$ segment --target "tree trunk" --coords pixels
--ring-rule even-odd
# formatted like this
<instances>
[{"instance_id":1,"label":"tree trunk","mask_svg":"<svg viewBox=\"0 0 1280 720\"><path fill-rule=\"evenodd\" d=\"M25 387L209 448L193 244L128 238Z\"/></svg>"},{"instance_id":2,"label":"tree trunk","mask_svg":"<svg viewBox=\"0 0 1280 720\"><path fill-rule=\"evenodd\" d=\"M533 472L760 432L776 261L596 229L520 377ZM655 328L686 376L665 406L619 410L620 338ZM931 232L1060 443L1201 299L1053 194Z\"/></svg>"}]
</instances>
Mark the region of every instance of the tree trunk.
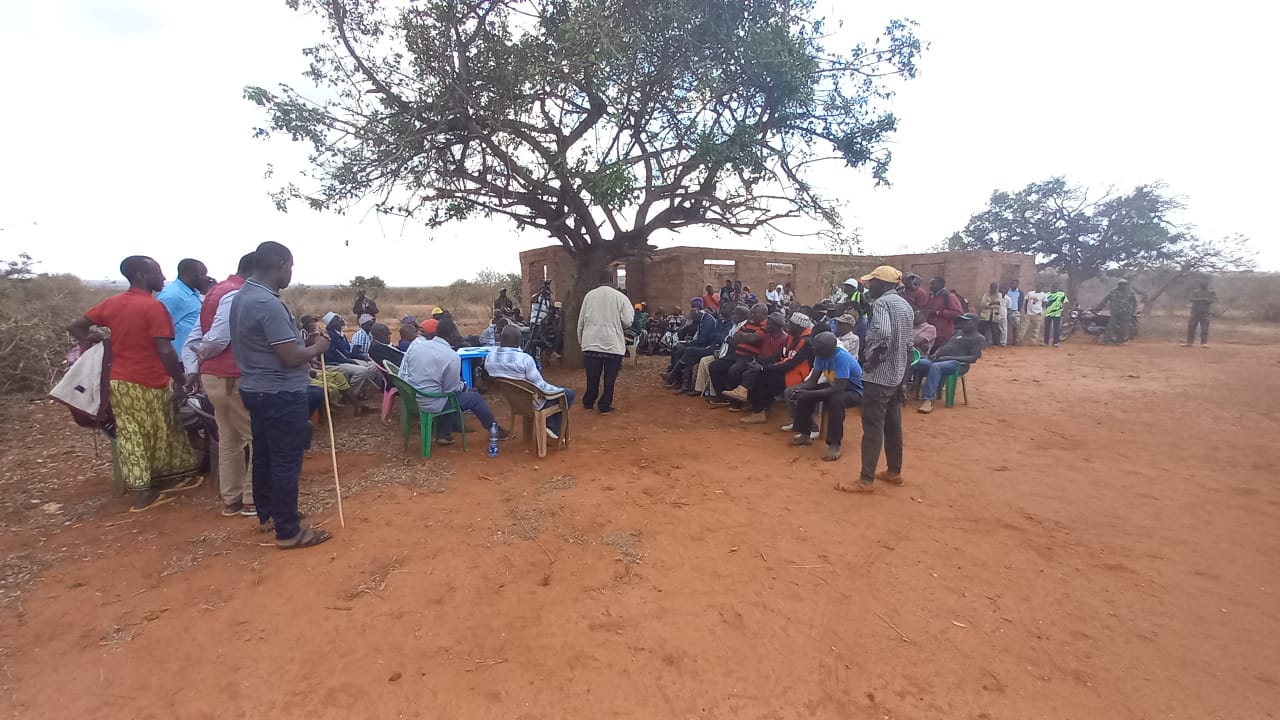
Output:
<instances>
[{"instance_id":1,"label":"tree trunk","mask_svg":"<svg viewBox=\"0 0 1280 720\"><path fill-rule=\"evenodd\" d=\"M609 254L593 248L591 251L579 253L575 258L574 276L569 294L562 301L565 321L563 361L565 366L576 369L583 367L582 354L577 331L582 302L584 295L599 285L599 274L614 260Z\"/></svg>"}]
</instances>

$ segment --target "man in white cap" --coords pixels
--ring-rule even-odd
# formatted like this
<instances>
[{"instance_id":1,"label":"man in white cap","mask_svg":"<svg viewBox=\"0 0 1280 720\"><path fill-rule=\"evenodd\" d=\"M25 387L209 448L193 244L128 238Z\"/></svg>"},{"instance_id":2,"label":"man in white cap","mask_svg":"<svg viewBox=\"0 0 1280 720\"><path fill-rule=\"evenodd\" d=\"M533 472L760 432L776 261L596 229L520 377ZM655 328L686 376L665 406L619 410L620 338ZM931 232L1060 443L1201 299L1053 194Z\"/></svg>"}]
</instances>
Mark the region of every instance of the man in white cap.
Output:
<instances>
[{"instance_id":1,"label":"man in white cap","mask_svg":"<svg viewBox=\"0 0 1280 720\"><path fill-rule=\"evenodd\" d=\"M861 474L857 484L837 483L836 489L854 492L870 492L876 479L896 485L903 485L902 472L903 451L901 413L898 392L908 370L913 340L914 313L910 305L898 292L902 273L888 265L878 267L862 279L868 284L867 294L873 300L863 353L865 360L861 406L863 433ZM883 446L888 470L877 475L876 469Z\"/></svg>"},{"instance_id":2,"label":"man in white cap","mask_svg":"<svg viewBox=\"0 0 1280 720\"><path fill-rule=\"evenodd\" d=\"M368 314L363 314L358 317L358 324L359 328L353 335L350 342L352 350L352 356L357 359L369 359L369 351L373 341L370 331L375 322L375 316Z\"/></svg>"}]
</instances>

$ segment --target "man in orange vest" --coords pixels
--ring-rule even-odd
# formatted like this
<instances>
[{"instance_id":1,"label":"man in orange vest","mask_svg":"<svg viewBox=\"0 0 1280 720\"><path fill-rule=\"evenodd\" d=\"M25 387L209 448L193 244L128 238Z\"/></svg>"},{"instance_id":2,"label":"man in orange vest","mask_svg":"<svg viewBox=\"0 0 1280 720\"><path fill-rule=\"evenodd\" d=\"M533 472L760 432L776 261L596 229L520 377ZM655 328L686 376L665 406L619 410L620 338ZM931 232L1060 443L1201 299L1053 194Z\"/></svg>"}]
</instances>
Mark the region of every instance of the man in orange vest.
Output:
<instances>
[{"instance_id":1,"label":"man in orange vest","mask_svg":"<svg viewBox=\"0 0 1280 720\"><path fill-rule=\"evenodd\" d=\"M194 326L183 350L183 361L189 390L194 391L202 387L213 405L219 436L218 475L223 506L222 515L228 517L257 517L246 450L252 443L251 421L239 393L240 371L231 352L229 319L232 302L254 268L254 252L241 257L236 273L214 286L203 299L198 321Z\"/></svg>"}]
</instances>

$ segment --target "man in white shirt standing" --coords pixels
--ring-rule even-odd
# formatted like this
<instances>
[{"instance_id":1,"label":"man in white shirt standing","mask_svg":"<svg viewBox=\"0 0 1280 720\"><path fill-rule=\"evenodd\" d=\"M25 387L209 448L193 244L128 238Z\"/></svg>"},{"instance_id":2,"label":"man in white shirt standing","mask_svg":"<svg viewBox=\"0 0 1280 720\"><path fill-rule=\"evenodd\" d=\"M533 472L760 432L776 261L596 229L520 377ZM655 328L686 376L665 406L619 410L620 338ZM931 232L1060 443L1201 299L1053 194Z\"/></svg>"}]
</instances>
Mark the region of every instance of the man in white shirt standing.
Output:
<instances>
[{"instance_id":1,"label":"man in white shirt standing","mask_svg":"<svg viewBox=\"0 0 1280 720\"><path fill-rule=\"evenodd\" d=\"M1040 344L1040 335L1044 325L1044 303L1048 295L1042 291L1037 290L1025 293L1025 311L1020 321L1021 331L1020 344L1025 345L1030 344Z\"/></svg>"},{"instance_id":2,"label":"man in white shirt standing","mask_svg":"<svg viewBox=\"0 0 1280 720\"><path fill-rule=\"evenodd\" d=\"M1021 321L1023 294L1019 287L1018 279L1012 279L1007 292L1008 304L1008 333L1004 336L1007 343L1013 345L1020 345L1021 331Z\"/></svg>"},{"instance_id":3,"label":"man in white shirt standing","mask_svg":"<svg viewBox=\"0 0 1280 720\"><path fill-rule=\"evenodd\" d=\"M491 377L520 380L530 383L546 394L553 395L564 393L568 407L572 407L575 397L574 389L558 387L547 382L541 374L533 357L520 349L522 334L519 328L509 325L502 330L499 340L500 346L488 354L485 360L485 370ZM547 418L547 434L553 439L558 439L562 420L562 415L558 414ZM555 403L551 400L546 400L539 408Z\"/></svg>"},{"instance_id":4,"label":"man in white shirt standing","mask_svg":"<svg viewBox=\"0 0 1280 720\"><path fill-rule=\"evenodd\" d=\"M578 339L583 353L587 384L582 406L589 411L598 405L599 414L606 415L613 411L613 398L615 382L621 367L626 348L624 330L633 324L635 310L628 298L613 287L613 271L608 269L600 272L599 286L586 294L582 301L577 327ZM600 383L603 376L603 389Z\"/></svg>"}]
</instances>

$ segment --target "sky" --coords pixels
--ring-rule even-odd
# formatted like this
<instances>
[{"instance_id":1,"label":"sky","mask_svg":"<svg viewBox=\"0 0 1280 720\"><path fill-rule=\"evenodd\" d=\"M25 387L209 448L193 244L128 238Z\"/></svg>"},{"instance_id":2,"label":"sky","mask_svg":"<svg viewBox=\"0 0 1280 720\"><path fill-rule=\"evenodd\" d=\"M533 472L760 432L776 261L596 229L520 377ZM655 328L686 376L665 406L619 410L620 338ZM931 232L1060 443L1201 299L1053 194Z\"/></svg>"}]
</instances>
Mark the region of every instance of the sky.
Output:
<instances>
[{"instance_id":1,"label":"sky","mask_svg":"<svg viewBox=\"0 0 1280 720\"><path fill-rule=\"evenodd\" d=\"M519 251L552 243L549 237L499 221L469 221L437 230L365 214L278 213L267 197L285 171L302 168L306 147L279 140L265 143L250 136L265 117L241 96L245 84L301 86L302 48L318 37L314 20L285 9L284 1L230 0L212 4L146 0L8 0L0 5L0 57L7 103L0 117L0 261L28 251L44 272L70 272L89 280L116 279L119 260L129 254L151 254L172 278L178 259L196 256L219 278L233 271L238 257L266 239L285 242L295 253L295 283L342 284L355 275L377 275L396 286L440 285L486 268L516 272ZM997 188L1012 190L1057 174L1096 190L1162 180L1189 205L1180 218L1208 237L1241 232L1252 239L1260 269L1280 271L1280 217L1272 207L1270 176L1280 164L1272 35L1280 10L1268 2L1177 3L1081 0L1069 3L915 1L867 3L819 0L819 11L845 22L841 37L873 38L891 17L912 17L930 48L921 60L918 79L900 84L890 107L901 120L892 142L891 188L875 188L865 172L825 169L822 184L843 202L848 223L859 228L867 253L923 252L963 226ZM655 239L659 246L771 247L766 237L726 238L692 230ZM774 240L775 250L823 251L820 240ZM277 180L263 178L268 162L277 166Z\"/></svg>"}]
</instances>

